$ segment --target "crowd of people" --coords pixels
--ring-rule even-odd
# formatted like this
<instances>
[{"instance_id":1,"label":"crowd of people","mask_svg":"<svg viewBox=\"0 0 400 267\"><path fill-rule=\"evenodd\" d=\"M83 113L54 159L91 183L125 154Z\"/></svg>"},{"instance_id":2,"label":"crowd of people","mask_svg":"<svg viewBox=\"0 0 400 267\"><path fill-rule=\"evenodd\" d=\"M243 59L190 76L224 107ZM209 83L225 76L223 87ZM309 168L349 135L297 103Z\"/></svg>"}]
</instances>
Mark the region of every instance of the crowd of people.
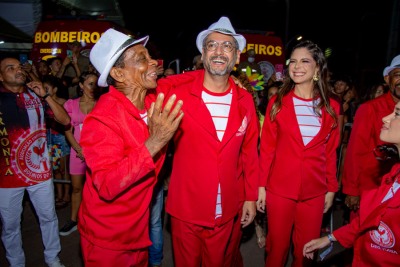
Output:
<instances>
[{"instance_id":1,"label":"crowd of people","mask_svg":"<svg viewBox=\"0 0 400 267\"><path fill-rule=\"evenodd\" d=\"M163 262L163 214L164 208L170 219L174 267L220 267L244 266L240 246L246 227L255 226L258 246L266 251L265 266L284 266L292 253L292 266L312 266L317 251L337 241L347 249L349 264L356 266L397 266L400 261L400 244L399 211L400 195L398 153L400 145L400 54L383 70L383 82L372 85L365 97L360 97L353 81L348 75L332 75L322 49L311 40L302 40L291 48L286 71L282 81L273 74L260 91L251 85L245 70L261 75L255 50L247 50L247 62L240 62L240 56L246 47L246 38L235 31L228 17L223 16L197 35L196 44L200 54L194 56L192 70L179 74L152 58L146 46L149 35L136 39L114 29L107 30L92 48L89 57L82 56L80 42L69 43L71 55L64 58L54 57L32 65L11 57L0 58L0 116L3 127L0 184L0 215L2 226L1 237L10 266L25 266L21 229L24 194L28 194L39 220L46 264L51 267L62 267L60 238L78 230L84 266L161 266ZM349 213L342 228L324 230L324 217L330 212L335 201L342 201ZM59 228L56 208L71 208L69 219Z\"/></svg>"}]
</instances>

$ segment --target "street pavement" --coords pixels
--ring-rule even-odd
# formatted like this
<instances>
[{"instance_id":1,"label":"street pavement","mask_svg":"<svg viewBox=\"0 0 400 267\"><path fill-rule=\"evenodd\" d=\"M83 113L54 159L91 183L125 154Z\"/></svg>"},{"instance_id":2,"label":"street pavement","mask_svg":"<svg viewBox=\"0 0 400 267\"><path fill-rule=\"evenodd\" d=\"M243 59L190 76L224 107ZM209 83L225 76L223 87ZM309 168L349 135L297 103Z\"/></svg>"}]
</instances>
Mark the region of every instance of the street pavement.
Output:
<instances>
[{"instance_id":1,"label":"street pavement","mask_svg":"<svg viewBox=\"0 0 400 267\"><path fill-rule=\"evenodd\" d=\"M46 267L43 256L43 248L39 226L36 216L31 207L31 202L27 199L24 203L24 211L22 221L22 227L23 243L26 259L26 267ZM264 267L264 248L259 248L256 241L256 236L253 225L249 225L244 233L244 237L241 246L241 251L243 258L245 267ZM79 233L76 231L67 236L60 236L62 250L59 256L66 267L83 267L82 259L80 251L79 238ZM344 250L336 241L333 251L323 262L315 261L315 267L338 267L343 266ZM164 229L164 254L163 267L174 267L173 261L170 234L168 224L168 215L165 215L166 221ZM334 206L334 230L342 224L343 211L341 205ZM65 208L57 210L60 228L65 223L69 216L70 210L70 205ZM5 257L4 247L0 245L0 267L8 267L9 265ZM290 266L291 260L290 256L286 266Z\"/></svg>"}]
</instances>

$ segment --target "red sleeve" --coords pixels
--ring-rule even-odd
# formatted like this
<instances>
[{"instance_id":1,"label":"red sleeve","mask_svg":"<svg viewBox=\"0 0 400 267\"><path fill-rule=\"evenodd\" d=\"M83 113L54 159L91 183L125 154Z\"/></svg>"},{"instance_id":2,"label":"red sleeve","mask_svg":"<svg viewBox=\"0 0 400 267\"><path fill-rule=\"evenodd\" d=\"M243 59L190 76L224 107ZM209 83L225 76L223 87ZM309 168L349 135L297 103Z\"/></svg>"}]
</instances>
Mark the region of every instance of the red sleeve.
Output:
<instances>
[{"instance_id":1,"label":"red sleeve","mask_svg":"<svg viewBox=\"0 0 400 267\"><path fill-rule=\"evenodd\" d=\"M362 173L363 165L365 165L365 161L363 159L370 153L369 144L373 135L373 124L369 120L375 117L370 113L374 111L368 106L370 105L362 104L356 112L344 161L344 165L342 181L343 187L343 193L352 196L360 196L360 190L359 186L360 182L360 173Z\"/></svg>"},{"instance_id":2,"label":"red sleeve","mask_svg":"<svg viewBox=\"0 0 400 267\"><path fill-rule=\"evenodd\" d=\"M260 171L259 176L259 187L266 187L269 173L275 153L277 134L277 127L275 122L271 121L270 114L273 104L277 98L275 94L268 103L263 124L261 133L260 142L260 152L259 167Z\"/></svg>"},{"instance_id":3,"label":"red sleeve","mask_svg":"<svg viewBox=\"0 0 400 267\"><path fill-rule=\"evenodd\" d=\"M348 224L341 227L336 230L332 233L336 239L343 247L348 248L352 247L353 246L359 230L359 226L360 222L359 217L357 216Z\"/></svg>"}]
</instances>

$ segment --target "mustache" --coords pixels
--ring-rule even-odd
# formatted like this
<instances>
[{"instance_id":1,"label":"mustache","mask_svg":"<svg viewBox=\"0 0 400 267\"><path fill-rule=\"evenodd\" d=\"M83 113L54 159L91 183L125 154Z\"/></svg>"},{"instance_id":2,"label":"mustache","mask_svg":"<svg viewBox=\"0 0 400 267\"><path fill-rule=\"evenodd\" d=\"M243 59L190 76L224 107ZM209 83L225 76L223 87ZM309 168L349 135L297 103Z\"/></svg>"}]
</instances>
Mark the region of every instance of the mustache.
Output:
<instances>
[{"instance_id":1,"label":"mustache","mask_svg":"<svg viewBox=\"0 0 400 267\"><path fill-rule=\"evenodd\" d=\"M17 75L14 77L18 78L23 77L21 78L26 78L27 76L23 73L19 74L15 74Z\"/></svg>"},{"instance_id":2,"label":"mustache","mask_svg":"<svg viewBox=\"0 0 400 267\"><path fill-rule=\"evenodd\" d=\"M224 62L228 62L229 59L227 57L220 55L216 56L214 56L210 57L211 62L213 60L223 60Z\"/></svg>"}]
</instances>

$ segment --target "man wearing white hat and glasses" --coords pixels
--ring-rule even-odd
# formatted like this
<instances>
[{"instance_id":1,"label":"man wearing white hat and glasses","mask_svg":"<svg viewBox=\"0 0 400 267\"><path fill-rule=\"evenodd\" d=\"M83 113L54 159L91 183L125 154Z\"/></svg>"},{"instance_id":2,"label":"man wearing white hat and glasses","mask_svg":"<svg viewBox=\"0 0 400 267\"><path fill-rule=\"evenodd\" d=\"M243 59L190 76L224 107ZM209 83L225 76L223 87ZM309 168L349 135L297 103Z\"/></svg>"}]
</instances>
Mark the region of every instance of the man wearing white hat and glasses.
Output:
<instances>
[{"instance_id":1,"label":"man wearing white hat and glasses","mask_svg":"<svg viewBox=\"0 0 400 267\"><path fill-rule=\"evenodd\" d=\"M149 37L134 39L113 29L109 29L102 36L92 49L90 55L91 62L100 74L98 85L104 87L109 86L109 91L100 98L92 112L87 116L83 125L80 141L88 168L78 219L78 229L80 233L83 259L86 267L97 266L148 266L148 247L151 243L149 236L149 206L154 186L165 157L166 145L173 135L182 119L182 101L176 101L176 96L172 96L164 103L164 95L160 94L156 97L154 91L157 85L157 61L151 58L145 46Z\"/></svg>"},{"instance_id":2,"label":"man wearing white hat and glasses","mask_svg":"<svg viewBox=\"0 0 400 267\"><path fill-rule=\"evenodd\" d=\"M392 59L390 65L385 68L383 72L383 77L386 83L389 87L389 91L384 95L368 101L363 104L357 109L349 141L346 155L344 163L344 168L342 181L343 185L342 192L347 195L345 201L346 206L353 212L358 212L361 192L367 190L379 187L382 175L388 173L397 159L385 159L377 154L385 153L385 151L378 151L377 147L386 144L379 138L382 125L382 118L393 111L395 105L400 99L400 54ZM351 213L350 220L354 217L355 213Z\"/></svg>"},{"instance_id":3,"label":"man wearing white hat and glasses","mask_svg":"<svg viewBox=\"0 0 400 267\"><path fill-rule=\"evenodd\" d=\"M173 164L166 205L166 211L171 215L171 229L175 267L200 266L223 266L226 258L225 253L230 240L235 223L238 219L243 227L248 226L255 218L258 188L257 147L259 128L258 121L252 95L245 90L237 86L229 75L239 60L241 51L245 48L246 40L242 35L236 33L227 17L221 17L217 22L198 34L196 42L197 47L202 54L204 69L167 77L159 80L159 90L164 89L164 82L175 81L183 77L192 76L192 80L178 84L168 94L175 93L185 104L183 108L185 115L173 139L175 146Z\"/></svg>"}]
</instances>

